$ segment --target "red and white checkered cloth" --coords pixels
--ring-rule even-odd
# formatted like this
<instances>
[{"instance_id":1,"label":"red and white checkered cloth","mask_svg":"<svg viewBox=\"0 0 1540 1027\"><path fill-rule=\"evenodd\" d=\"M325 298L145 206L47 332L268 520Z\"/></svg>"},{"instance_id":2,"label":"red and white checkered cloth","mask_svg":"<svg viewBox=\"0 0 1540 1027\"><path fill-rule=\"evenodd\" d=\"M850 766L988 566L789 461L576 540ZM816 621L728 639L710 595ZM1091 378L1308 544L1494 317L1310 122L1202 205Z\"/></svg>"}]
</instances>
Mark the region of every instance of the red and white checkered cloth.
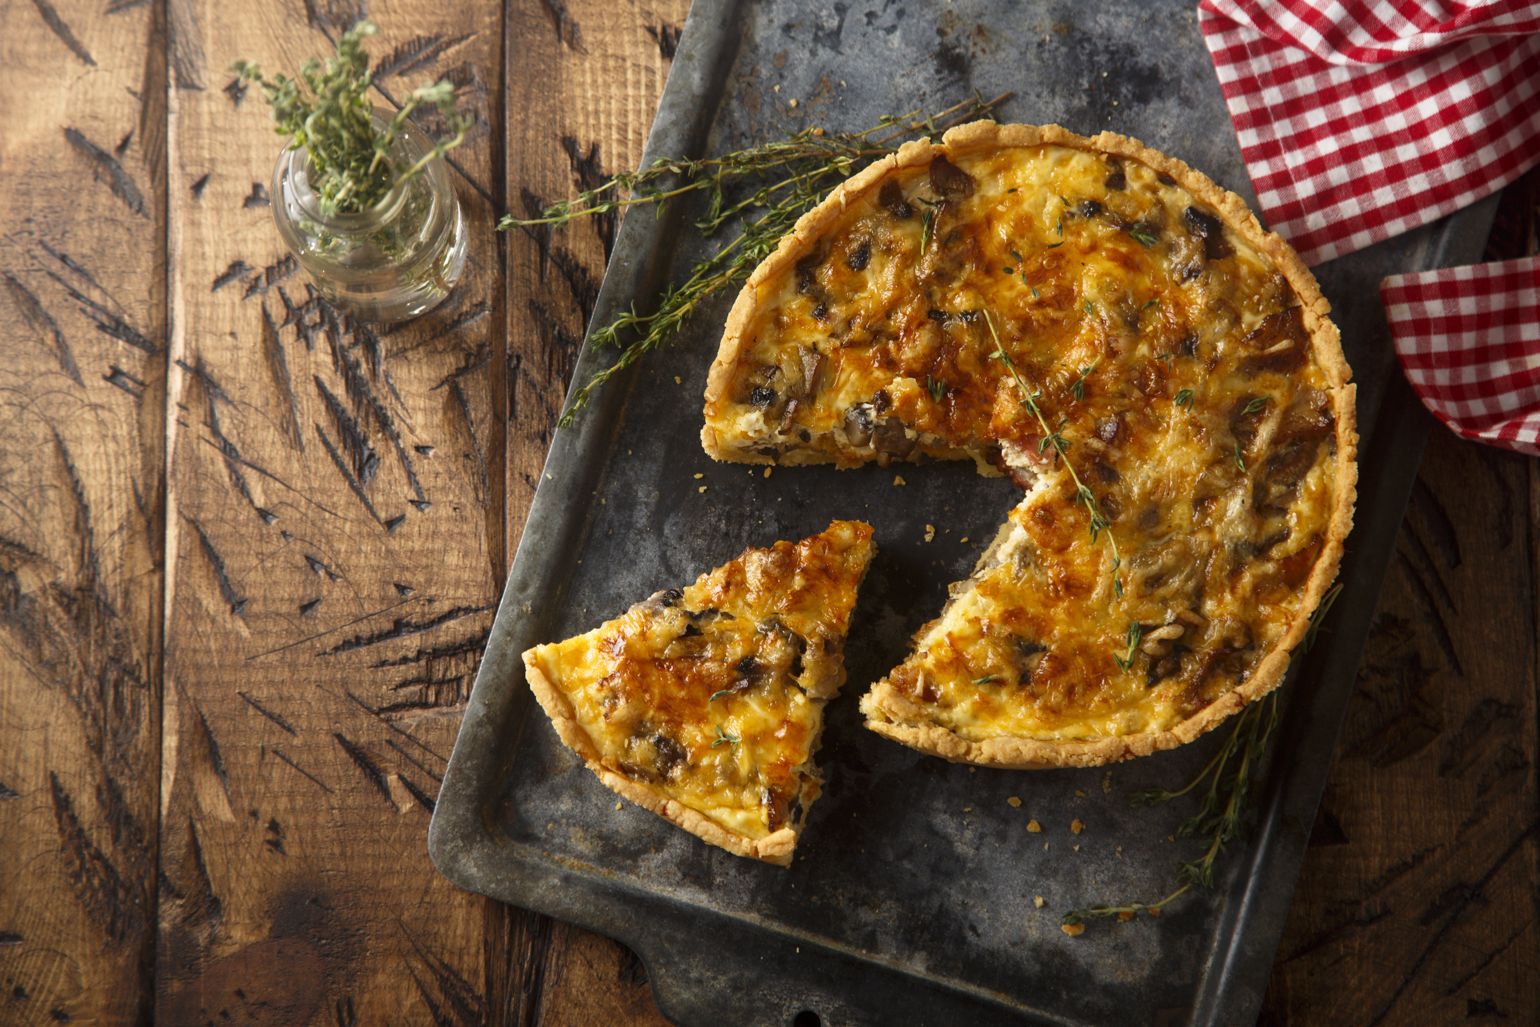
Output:
<instances>
[{"instance_id":1,"label":"red and white checkered cloth","mask_svg":"<svg viewBox=\"0 0 1540 1027\"><path fill-rule=\"evenodd\" d=\"M1436 271L1398 275L1385 279L1381 292L1403 370L1429 409L1460 435L1540 456L1540 256L1523 259Z\"/></svg>"},{"instance_id":2,"label":"red and white checkered cloth","mask_svg":"<svg viewBox=\"0 0 1540 1027\"><path fill-rule=\"evenodd\" d=\"M1293 244L1308 264L1319 263L1428 223L1497 191L1540 162L1540 4L1532 0L1200 0L1198 15L1263 213L1271 226ZM1528 452L1540 452L1540 264L1521 261L1496 267L1454 269L1388 278L1383 289L1393 336L1409 378L1430 410L1460 433Z\"/></svg>"}]
</instances>

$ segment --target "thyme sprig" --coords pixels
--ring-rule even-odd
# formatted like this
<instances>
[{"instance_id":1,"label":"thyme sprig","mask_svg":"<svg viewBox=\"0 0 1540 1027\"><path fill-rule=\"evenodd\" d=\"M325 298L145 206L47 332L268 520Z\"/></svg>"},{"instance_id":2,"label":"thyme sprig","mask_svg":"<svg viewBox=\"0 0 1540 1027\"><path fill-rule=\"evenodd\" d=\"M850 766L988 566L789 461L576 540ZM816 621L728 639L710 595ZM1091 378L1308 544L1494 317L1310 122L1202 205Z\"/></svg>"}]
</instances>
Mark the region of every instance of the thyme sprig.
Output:
<instances>
[{"instance_id":1,"label":"thyme sprig","mask_svg":"<svg viewBox=\"0 0 1540 1027\"><path fill-rule=\"evenodd\" d=\"M1245 829L1248 799L1279 720L1279 694L1276 690L1260 701L1250 704L1237 716L1226 740L1203 768L1184 786L1176 790L1142 789L1130 798L1134 806L1154 806L1182 798L1207 784L1198 811L1178 828L1178 837L1206 837L1209 843L1197 858L1179 865L1174 891L1152 902L1131 902L1072 910L1062 916L1062 924L1075 925L1090 919L1113 918L1126 921L1141 913L1157 917L1170 904L1196 887L1211 888L1216 867L1225 849ZM1336 582L1312 612L1306 632L1294 656L1300 658L1313 647L1322 622L1343 588Z\"/></svg>"},{"instance_id":2,"label":"thyme sprig","mask_svg":"<svg viewBox=\"0 0 1540 1027\"><path fill-rule=\"evenodd\" d=\"M724 730L720 725L716 725L715 738L710 748L715 749L725 745L731 746L732 752L736 756L741 741L740 737Z\"/></svg>"},{"instance_id":3,"label":"thyme sprig","mask_svg":"<svg viewBox=\"0 0 1540 1027\"><path fill-rule=\"evenodd\" d=\"M297 80L279 73L268 78L256 63L240 60L231 67L241 83L256 83L270 106L276 131L307 151L310 163L310 181L323 215L360 213L376 205L392 190L422 173L430 163L462 143L472 120L458 111L455 85L447 79L412 89L394 116L382 127L375 124L369 94L374 79L362 41L378 32L373 22L362 20L343 33L337 42L335 55L323 61L313 58L304 62ZM405 167L391 152L411 115L424 105L437 107L445 123L445 134L434 140L430 151Z\"/></svg>"},{"instance_id":4,"label":"thyme sprig","mask_svg":"<svg viewBox=\"0 0 1540 1027\"><path fill-rule=\"evenodd\" d=\"M1277 692L1249 706L1237 718L1236 724L1217 753L1186 786L1176 791L1146 790L1134 795L1135 805L1155 805L1178 798L1207 784L1198 811L1178 828L1177 837L1207 837L1208 843L1199 857L1181 864L1177 873L1178 885L1171 893L1153 902L1133 902L1071 910L1061 920L1069 926L1090 919L1116 917L1127 920L1140 913L1159 915L1168 905L1196 887L1212 888L1216 866L1226 847L1238 837L1245 826L1247 798L1278 720Z\"/></svg>"},{"instance_id":5,"label":"thyme sprig","mask_svg":"<svg viewBox=\"0 0 1540 1027\"><path fill-rule=\"evenodd\" d=\"M567 426L596 390L647 353L672 340L708 299L742 282L776 247L797 220L837 183L868 162L892 153L903 140L920 132L935 135L956 124L986 116L1010 94L986 100L976 95L928 115L919 109L885 118L857 132L830 132L818 127L804 129L788 137L711 158L659 158L637 172L617 174L596 187L545 207L535 218L502 217L499 230L569 225L582 219L638 206L661 208L668 202L698 193L706 197L706 212L693 223L708 238L733 225L738 229L715 253L695 263L684 281L666 288L652 311L640 314L634 306L591 332L594 346L619 348L619 355L574 392L558 423Z\"/></svg>"},{"instance_id":6,"label":"thyme sprig","mask_svg":"<svg viewBox=\"0 0 1540 1027\"><path fill-rule=\"evenodd\" d=\"M1040 452L1051 446L1063 462L1076 488L1076 502L1087 510L1090 534L1093 544L1105 533L1112 556L1112 574L1115 598L1122 598L1124 589L1120 573L1121 557L1109 522L1102 513L1094 494L1083 482L1068 457L1069 443L1060 430L1051 429L1038 403L1041 392L1029 386L1009 354L1005 353L991 313L986 309L983 313L995 348L990 356L1006 367L1020 390L1022 404L1036 419L1042 431L1042 439L1039 444Z\"/></svg>"}]
</instances>

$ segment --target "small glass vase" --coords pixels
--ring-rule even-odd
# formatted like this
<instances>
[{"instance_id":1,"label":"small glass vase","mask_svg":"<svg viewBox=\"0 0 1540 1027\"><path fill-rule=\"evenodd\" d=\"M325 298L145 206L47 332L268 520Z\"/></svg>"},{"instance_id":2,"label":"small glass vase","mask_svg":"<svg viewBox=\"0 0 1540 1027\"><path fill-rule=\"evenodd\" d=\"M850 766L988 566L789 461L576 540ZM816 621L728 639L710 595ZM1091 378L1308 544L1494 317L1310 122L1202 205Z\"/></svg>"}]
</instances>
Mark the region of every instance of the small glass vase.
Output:
<instances>
[{"instance_id":1,"label":"small glass vase","mask_svg":"<svg viewBox=\"0 0 1540 1027\"><path fill-rule=\"evenodd\" d=\"M447 296L463 271L466 252L466 236L463 215L442 157L430 161L421 172L393 188L375 205L364 212L324 215L309 180L309 151L289 146L278 157L273 176L273 214L279 232L323 297L363 320L388 323L412 318L437 306ZM408 122L398 134L391 152L400 167L410 167L433 148L430 139ZM383 111L374 112L376 127L383 129L390 119Z\"/></svg>"}]
</instances>

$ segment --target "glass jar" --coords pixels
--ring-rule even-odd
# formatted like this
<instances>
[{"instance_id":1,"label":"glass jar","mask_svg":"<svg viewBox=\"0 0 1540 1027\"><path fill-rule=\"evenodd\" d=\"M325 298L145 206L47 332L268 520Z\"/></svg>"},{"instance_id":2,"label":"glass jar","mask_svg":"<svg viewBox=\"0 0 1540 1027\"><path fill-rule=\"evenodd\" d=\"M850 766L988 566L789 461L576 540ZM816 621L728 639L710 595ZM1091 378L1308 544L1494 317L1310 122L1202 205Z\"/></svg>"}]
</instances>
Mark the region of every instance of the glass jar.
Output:
<instances>
[{"instance_id":1,"label":"glass jar","mask_svg":"<svg viewBox=\"0 0 1540 1027\"><path fill-rule=\"evenodd\" d=\"M280 154L274 169L272 210L279 232L324 297L365 321L396 322L431 310L448 295L464 268L466 245L464 218L442 157L430 161L421 172L396 186L371 208L361 212L324 215L309 181L309 151L289 146ZM432 142L408 122L396 136L391 153L399 167L410 167L432 149ZM378 109L374 114L375 127L384 130L390 117Z\"/></svg>"}]
</instances>

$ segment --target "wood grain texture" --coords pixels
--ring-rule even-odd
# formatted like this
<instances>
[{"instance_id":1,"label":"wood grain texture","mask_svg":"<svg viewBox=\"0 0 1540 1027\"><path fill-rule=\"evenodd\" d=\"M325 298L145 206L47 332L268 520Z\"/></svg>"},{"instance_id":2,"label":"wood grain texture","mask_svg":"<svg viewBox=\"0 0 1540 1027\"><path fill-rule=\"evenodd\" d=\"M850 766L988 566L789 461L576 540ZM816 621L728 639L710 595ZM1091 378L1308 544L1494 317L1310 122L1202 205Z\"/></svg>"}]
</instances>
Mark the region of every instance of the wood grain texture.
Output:
<instances>
[{"instance_id":1,"label":"wood grain texture","mask_svg":"<svg viewBox=\"0 0 1540 1027\"><path fill-rule=\"evenodd\" d=\"M320 300L274 231L266 186L281 143L258 96L245 94L226 69L239 57L287 70L320 53L364 8L341 0L248 4L171 0L174 76L169 117L173 331L171 343L162 862L157 1018L165 1023L478 1023L485 1017L483 899L454 889L428 863L425 830L500 587L502 512L500 410L488 371L502 316L498 242L492 229L501 181L501 10L495 5L440 5L406 0L367 5L382 31L368 46L383 64L378 104L387 107L413 85L445 74L457 82L478 123L468 144L453 153L457 189L471 229L467 272L448 302L430 315L397 329L359 324Z\"/></svg>"},{"instance_id":2,"label":"wood grain texture","mask_svg":"<svg viewBox=\"0 0 1540 1027\"><path fill-rule=\"evenodd\" d=\"M1536 783L1536 641L1531 460L1467 444L1440 430L1430 443L1397 544L1337 756L1276 965L1265 1023L1446 1024L1483 1018L1529 1023L1540 1008L1540 930L1536 924L1540 843Z\"/></svg>"},{"instance_id":3,"label":"wood grain texture","mask_svg":"<svg viewBox=\"0 0 1540 1027\"><path fill-rule=\"evenodd\" d=\"M509 4L506 48L509 55L506 194L509 211L523 216L638 164L689 0L647 3L594 0ZM539 229L509 233L506 273L508 283L506 368L509 400L507 463L507 553L515 551L618 224L612 216L562 230ZM502 1023L594 1025L662 1023L639 960L620 944L572 926L493 904L488 907L488 987Z\"/></svg>"},{"instance_id":4,"label":"wood grain texture","mask_svg":"<svg viewBox=\"0 0 1540 1027\"><path fill-rule=\"evenodd\" d=\"M30 0L5 7L0 34L0 1022L14 1025L74 1022L129 1023L146 1018L153 995L159 708L165 298L164 49L162 26L149 7L102 19L98 4L75 0Z\"/></svg>"}]
</instances>

